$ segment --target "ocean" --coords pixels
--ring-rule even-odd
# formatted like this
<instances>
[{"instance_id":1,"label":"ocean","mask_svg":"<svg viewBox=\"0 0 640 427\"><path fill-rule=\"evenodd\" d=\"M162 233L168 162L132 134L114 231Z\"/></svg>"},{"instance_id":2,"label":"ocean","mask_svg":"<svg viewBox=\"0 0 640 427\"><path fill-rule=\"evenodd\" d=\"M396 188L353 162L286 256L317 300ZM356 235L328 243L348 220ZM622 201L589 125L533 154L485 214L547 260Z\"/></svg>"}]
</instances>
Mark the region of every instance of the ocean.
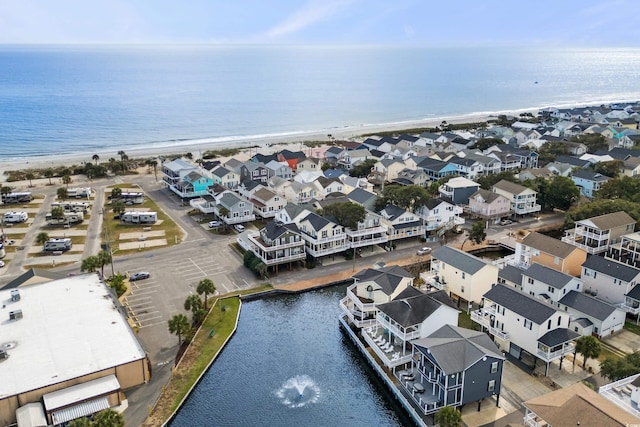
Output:
<instances>
[{"instance_id":1,"label":"ocean","mask_svg":"<svg viewBox=\"0 0 640 427\"><path fill-rule=\"evenodd\" d=\"M70 46L0 45L0 160L48 155L105 152L147 147L170 147L205 139L222 147L258 136L283 136L301 133L330 133L338 129L361 133L369 125L442 118L480 113L495 114L542 107L593 104L640 99L637 71L640 67L640 49L476 48L379 47L151 45L76 45Z\"/></svg>"}]
</instances>

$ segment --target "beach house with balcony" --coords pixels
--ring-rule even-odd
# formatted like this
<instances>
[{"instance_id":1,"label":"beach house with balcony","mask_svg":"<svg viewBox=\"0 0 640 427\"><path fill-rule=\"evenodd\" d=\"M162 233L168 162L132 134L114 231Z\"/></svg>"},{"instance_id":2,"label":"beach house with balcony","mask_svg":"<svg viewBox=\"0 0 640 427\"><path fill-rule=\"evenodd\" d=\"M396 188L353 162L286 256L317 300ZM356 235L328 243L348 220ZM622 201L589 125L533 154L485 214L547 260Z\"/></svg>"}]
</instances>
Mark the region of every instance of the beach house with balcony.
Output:
<instances>
[{"instance_id":1,"label":"beach house with balcony","mask_svg":"<svg viewBox=\"0 0 640 427\"><path fill-rule=\"evenodd\" d=\"M564 356L575 352L575 340L581 335L569 329L571 318L570 314L535 297L503 284L497 284L484 294L482 308L471 313L471 319L487 330L501 350L508 351L510 355L520 360L533 356L533 365L538 358L546 363L546 376L550 362L559 360L561 368Z\"/></svg>"},{"instance_id":2,"label":"beach house with balcony","mask_svg":"<svg viewBox=\"0 0 640 427\"><path fill-rule=\"evenodd\" d=\"M294 174L297 170L297 165L299 161L301 161L307 157L302 151L291 151L286 149L277 153L277 160L280 162L286 162L291 169Z\"/></svg>"},{"instance_id":3,"label":"beach house with balcony","mask_svg":"<svg viewBox=\"0 0 640 427\"><path fill-rule=\"evenodd\" d=\"M304 171L316 172L321 171L321 166L320 159L311 157L306 157L306 158L298 160L297 164L297 168L296 172L298 173Z\"/></svg>"},{"instance_id":4,"label":"beach house with balcony","mask_svg":"<svg viewBox=\"0 0 640 427\"><path fill-rule=\"evenodd\" d=\"M626 302L626 297L640 281L640 270L630 265L618 262L611 259L595 255L588 257L582 266L582 277L584 292L595 296L604 301L614 304L622 304Z\"/></svg>"},{"instance_id":5,"label":"beach house with balcony","mask_svg":"<svg viewBox=\"0 0 640 427\"><path fill-rule=\"evenodd\" d=\"M457 166L441 160L428 157L423 157L425 158L408 160L407 162L416 161L416 167L422 169L426 174L430 181L436 181L449 176L454 176L458 174Z\"/></svg>"},{"instance_id":6,"label":"beach house with balcony","mask_svg":"<svg viewBox=\"0 0 640 427\"><path fill-rule=\"evenodd\" d=\"M624 310L590 295L575 290L571 290L558 301L558 307L565 310L571 314L571 320L570 329L583 336L595 335L601 338L614 334L622 330L625 322L626 314Z\"/></svg>"},{"instance_id":7,"label":"beach house with balcony","mask_svg":"<svg viewBox=\"0 0 640 427\"><path fill-rule=\"evenodd\" d=\"M497 219L510 216L511 210L511 201L502 195L497 193L482 189L479 189L469 197L469 202L468 211L470 215L487 220L499 220Z\"/></svg>"},{"instance_id":8,"label":"beach house with balcony","mask_svg":"<svg viewBox=\"0 0 640 427\"><path fill-rule=\"evenodd\" d=\"M231 190L236 190L240 183L240 175L237 173L223 166L220 166L212 170L212 175L214 184L217 184Z\"/></svg>"},{"instance_id":9,"label":"beach house with balcony","mask_svg":"<svg viewBox=\"0 0 640 427\"><path fill-rule=\"evenodd\" d=\"M434 414L445 406L458 407L476 402L479 410L483 399L495 397L498 404L501 389L502 369L505 358L497 347L485 333L461 328L454 325L444 325L425 338L413 340L413 353L410 369L394 373L402 386L406 390L410 397L421 409L425 415Z\"/></svg>"},{"instance_id":10,"label":"beach house with balcony","mask_svg":"<svg viewBox=\"0 0 640 427\"><path fill-rule=\"evenodd\" d=\"M516 243L515 254L514 258L516 265L522 268L527 268L535 263L578 277L581 275L583 262L586 260L587 253L582 249L560 240L537 232L531 232L520 241Z\"/></svg>"},{"instance_id":11,"label":"beach house with balcony","mask_svg":"<svg viewBox=\"0 0 640 427\"><path fill-rule=\"evenodd\" d=\"M268 267L273 267L276 272L279 265L300 261L306 259L305 243L298 228L295 224L284 224L270 221L261 229L259 233L251 234L247 236L251 246L251 251Z\"/></svg>"},{"instance_id":12,"label":"beach house with balcony","mask_svg":"<svg viewBox=\"0 0 640 427\"><path fill-rule=\"evenodd\" d=\"M393 368L410 362L413 354L411 340L426 337L444 325L457 325L459 313L451 299L442 291L437 291L426 294L416 288L408 287L390 302L377 305L376 323L371 327L366 329L363 338L385 366L389 368Z\"/></svg>"},{"instance_id":13,"label":"beach house with balcony","mask_svg":"<svg viewBox=\"0 0 640 427\"><path fill-rule=\"evenodd\" d=\"M375 158L368 149L357 149L353 150L349 150L341 152L339 156L337 161L337 165L345 169L349 170L354 166L358 164L363 162L368 159Z\"/></svg>"},{"instance_id":14,"label":"beach house with balcony","mask_svg":"<svg viewBox=\"0 0 640 427\"><path fill-rule=\"evenodd\" d=\"M424 225L424 229L427 233L437 231L443 234L446 230L450 230L454 227L465 223L465 219L460 216L463 212L463 208L441 198L432 198L427 201L425 205L417 209L416 213L422 220Z\"/></svg>"},{"instance_id":15,"label":"beach house with balcony","mask_svg":"<svg viewBox=\"0 0 640 427\"><path fill-rule=\"evenodd\" d=\"M582 281L578 278L539 264L533 263L529 268L522 272L521 290L525 293L538 297L552 304L557 304L559 300L569 292L574 291L582 292Z\"/></svg>"},{"instance_id":16,"label":"beach house with balcony","mask_svg":"<svg viewBox=\"0 0 640 427\"><path fill-rule=\"evenodd\" d=\"M283 189L284 196L287 201L298 204L309 203L313 198L321 199L325 196L319 192L316 186L313 182L305 182L291 181L288 185L284 185Z\"/></svg>"},{"instance_id":17,"label":"beach house with balcony","mask_svg":"<svg viewBox=\"0 0 640 427\"><path fill-rule=\"evenodd\" d=\"M199 197L207 194L208 187L214 184L212 179L196 171L192 171L187 174L179 181L169 186L170 189L181 198L190 198Z\"/></svg>"},{"instance_id":18,"label":"beach house with balcony","mask_svg":"<svg viewBox=\"0 0 640 427\"><path fill-rule=\"evenodd\" d=\"M502 195L511 201L511 211L516 215L526 215L541 211L541 206L537 202L537 193L536 191L518 184L506 180L502 180L492 186L492 191Z\"/></svg>"},{"instance_id":19,"label":"beach house with balcony","mask_svg":"<svg viewBox=\"0 0 640 427\"><path fill-rule=\"evenodd\" d=\"M412 287L414 280L414 276L401 267L397 266L389 266L380 268L368 268L360 271L352 276L355 282L347 288L347 295L340 302L341 311L347 316L349 323L358 328L370 327L375 326L378 309L376 305L390 302L408 288L416 289Z\"/></svg>"},{"instance_id":20,"label":"beach house with balcony","mask_svg":"<svg viewBox=\"0 0 640 427\"><path fill-rule=\"evenodd\" d=\"M351 248L361 248L374 245L386 243L388 240L388 227L384 224L384 220L380 215L366 210L365 219L357 224L357 229L346 228L345 230L347 235L348 243Z\"/></svg>"},{"instance_id":21,"label":"beach house with balcony","mask_svg":"<svg viewBox=\"0 0 640 427\"><path fill-rule=\"evenodd\" d=\"M198 167L182 159L176 159L171 161L162 163L161 168L163 183L170 188L179 182L182 181L185 176L191 172L198 172Z\"/></svg>"},{"instance_id":22,"label":"beach house with balcony","mask_svg":"<svg viewBox=\"0 0 640 427\"><path fill-rule=\"evenodd\" d=\"M420 237L424 236L424 228L421 220L418 215L394 205L388 205L378 212L383 220L383 224L387 226L388 240L391 241L399 239L414 237Z\"/></svg>"},{"instance_id":23,"label":"beach house with balcony","mask_svg":"<svg viewBox=\"0 0 640 427\"><path fill-rule=\"evenodd\" d=\"M577 221L576 220L574 229L566 231L562 241L569 243L584 250L589 254L597 254L605 252L613 245L621 241L621 236L634 232L635 224L635 220L625 212L620 211Z\"/></svg>"},{"instance_id":24,"label":"beach house with balcony","mask_svg":"<svg viewBox=\"0 0 640 427\"><path fill-rule=\"evenodd\" d=\"M217 200L217 204L214 208L214 213L224 222L229 225L239 224L255 220L254 207L250 201L232 192L224 192Z\"/></svg>"},{"instance_id":25,"label":"beach house with balcony","mask_svg":"<svg viewBox=\"0 0 640 427\"><path fill-rule=\"evenodd\" d=\"M239 166L240 182L244 182L249 180L258 182L262 183L266 183L270 177L270 171L262 162L256 162L248 161Z\"/></svg>"},{"instance_id":26,"label":"beach house with balcony","mask_svg":"<svg viewBox=\"0 0 640 427\"><path fill-rule=\"evenodd\" d=\"M575 184L580 190L581 195L590 198L595 197L595 193L611 178L588 169L580 169L572 172L571 178Z\"/></svg>"},{"instance_id":27,"label":"beach house with balcony","mask_svg":"<svg viewBox=\"0 0 640 427\"><path fill-rule=\"evenodd\" d=\"M458 205L468 205L470 196L474 194L480 187L479 184L467 178L461 177L453 177L444 184L439 187L439 191L440 195L448 198Z\"/></svg>"},{"instance_id":28,"label":"beach house with balcony","mask_svg":"<svg viewBox=\"0 0 640 427\"><path fill-rule=\"evenodd\" d=\"M640 269L640 232L634 232L628 234L622 235L619 243L612 244L607 252L606 257L629 265Z\"/></svg>"},{"instance_id":29,"label":"beach house with balcony","mask_svg":"<svg viewBox=\"0 0 640 427\"><path fill-rule=\"evenodd\" d=\"M286 180L292 179L293 175L293 171L287 162L280 162L276 160L272 160L265 164L265 168L267 168L269 177L277 177Z\"/></svg>"},{"instance_id":30,"label":"beach house with balcony","mask_svg":"<svg viewBox=\"0 0 640 427\"><path fill-rule=\"evenodd\" d=\"M442 246L437 248L432 252L431 269L429 273L423 276L428 285L448 292L450 297L461 307L466 310L470 309L472 305L481 303L483 295L497 282L499 268L489 262L450 246Z\"/></svg>"},{"instance_id":31,"label":"beach house with balcony","mask_svg":"<svg viewBox=\"0 0 640 427\"><path fill-rule=\"evenodd\" d=\"M286 200L271 190L263 187L254 193L252 198L250 200L253 205L254 213L261 218L274 218L278 212L283 209L286 204Z\"/></svg>"},{"instance_id":32,"label":"beach house with balcony","mask_svg":"<svg viewBox=\"0 0 640 427\"><path fill-rule=\"evenodd\" d=\"M310 213L299 221L298 227L302 233L302 236L306 243L306 252L313 257L319 260L324 256L333 255L349 249L349 242L344 227L326 218L320 216L315 213Z\"/></svg>"}]
</instances>

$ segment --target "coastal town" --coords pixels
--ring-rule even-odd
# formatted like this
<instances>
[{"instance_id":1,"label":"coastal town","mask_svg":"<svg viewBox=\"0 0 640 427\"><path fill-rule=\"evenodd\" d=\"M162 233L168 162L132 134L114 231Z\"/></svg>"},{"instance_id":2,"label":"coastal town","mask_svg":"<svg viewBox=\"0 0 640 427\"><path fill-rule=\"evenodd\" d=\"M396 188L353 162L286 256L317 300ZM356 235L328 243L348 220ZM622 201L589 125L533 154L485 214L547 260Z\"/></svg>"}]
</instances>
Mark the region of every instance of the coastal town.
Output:
<instances>
[{"instance_id":1,"label":"coastal town","mask_svg":"<svg viewBox=\"0 0 640 427\"><path fill-rule=\"evenodd\" d=\"M501 115L479 124L439 123L428 129L410 129L340 140L329 134L324 141L247 148L228 155L182 155L129 159L123 151L115 161L87 157L85 169L104 165L105 177L27 170L16 181L2 183L2 271L0 291L5 319L0 333L0 416L0 425L61 425L111 408L131 425L162 425L170 421L197 380L164 416L147 416L163 405L180 366L190 358L198 340L217 344L207 367L234 333L207 326L209 319L221 319L232 303L221 303L228 295L251 294L251 299L345 284L338 326L416 425L442 425L458 416L466 426L501 425L550 426L573 425L579 415L583 425L620 426L640 424L640 327L640 235L636 230L639 219L640 102L569 108L545 108L535 114Z\"/></svg>"}]
</instances>

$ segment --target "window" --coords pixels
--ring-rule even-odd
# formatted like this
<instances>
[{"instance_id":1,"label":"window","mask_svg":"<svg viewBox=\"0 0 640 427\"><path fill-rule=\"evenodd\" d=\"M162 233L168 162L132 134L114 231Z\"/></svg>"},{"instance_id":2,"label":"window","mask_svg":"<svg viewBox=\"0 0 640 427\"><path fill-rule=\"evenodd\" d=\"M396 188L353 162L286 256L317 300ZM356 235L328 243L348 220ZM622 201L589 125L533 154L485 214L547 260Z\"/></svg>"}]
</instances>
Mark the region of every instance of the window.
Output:
<instances>
[{"instance_id":1,"label":"window","mask_svg":"<svg viewBox=\"0 0 640 427\"><path fill-rule=\"evenodd\" d=\"M464 285L461 285L461 291L463 294L465 290L464 289Z\"/></svg>"},{"instance_id":2,"label":"window","mask_svg":"<svg viewBox=\"0 0 640 427\"><path fill-rule=\"evenodd\" d=\"M551 287L553 286L548 286L548 292L553 294L555 292L555 288Z\"/></svg>"},{"instance_id":3,"label":"window","mask_svg":"<svg viewBox=\"0 0 640 427\"><path fill-rule=\"evenodd\" d=\"M547 328L550 329L551 327L551 319L549 319L548 322Z\"/></svg>"},{"instance_id":4,"label":"window","mask_svg":"<svg viewBox=\"0 0 640 427\"><path fill-rule=\"evenodd\" d=\"M534 284L534 279L532 278L528 278L528 283L530 284Z\"/></svg>"},{"instance_id":5,"label":"window","mask_svg":"<svg viewBox=\"0 0 640 427\"><path fill-rule=\"evenodd\" d=\"M465 272L462 272L462 279L465 279Z\"/></svg>"},{"instance_id":6,"label":"window","mask_svg":"<svg viewBox=\"0 0 640 427\"><path fill-rule=\"evenodd\" d=\"M491 373L496 373L498 370L498 366L499 362L496 361L491 364Z\"/></svg>"},{"instance_id":7,"label":"window","mask_svg":"<svg viewBox=\"0 0 640 427\"><path fill-rule=\"evenodd\" d=\"M494 391L495 389L495 380L492 380L488 382L488 386L487 391Z\"/></svg>"},{"instance_id":8,"label":"window","mask_svg":"<svg viewBox=\"0 0 640 427\"><path fill-rule=\"evenodd\" d=\"M558 317L557 326L560 326L561 324L561 317Z\"/></svg>"},{"instance_id":9,"label":"window","mask_svg":"<svg viewBox=\"0 0 640 427\"><path fill-rule=\"evenodd\" d=\"M560 262L560 261L559 257L556 256L554 259L554 262L557 266Z\"/></svg>"},{"instance_id":10,"label":"window","mask_svg":"<svg viewBox=\"0 0 640 427\"><path fill-rule=\"evenodd\" d=\"M524 319L524 327L530 330L532 330L532 322L530 320L526 319Z\"/></svg>"}]
</instances>

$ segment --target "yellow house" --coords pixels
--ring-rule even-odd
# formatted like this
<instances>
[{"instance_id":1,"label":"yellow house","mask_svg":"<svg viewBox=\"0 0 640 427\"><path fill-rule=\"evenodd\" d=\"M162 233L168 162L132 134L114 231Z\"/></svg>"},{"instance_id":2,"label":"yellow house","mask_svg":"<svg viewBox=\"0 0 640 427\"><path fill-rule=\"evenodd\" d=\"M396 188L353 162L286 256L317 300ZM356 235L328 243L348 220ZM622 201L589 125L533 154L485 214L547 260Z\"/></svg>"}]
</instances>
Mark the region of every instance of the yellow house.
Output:
<instances>
[{"instance_id":1,"label":"yellow house","mask_svg":"<svg viewBox=\"0 0 640 427\"><path fill-rule=\"evenodd\" d=\"M584 250L570 244L546 235L535 232L532 232L516 244L516 249L515 256L519 266L523 268L527 268L535 263L578 277L581 275L582 264L586 260L587 254Z\"/></svg>"}]
</instances>

